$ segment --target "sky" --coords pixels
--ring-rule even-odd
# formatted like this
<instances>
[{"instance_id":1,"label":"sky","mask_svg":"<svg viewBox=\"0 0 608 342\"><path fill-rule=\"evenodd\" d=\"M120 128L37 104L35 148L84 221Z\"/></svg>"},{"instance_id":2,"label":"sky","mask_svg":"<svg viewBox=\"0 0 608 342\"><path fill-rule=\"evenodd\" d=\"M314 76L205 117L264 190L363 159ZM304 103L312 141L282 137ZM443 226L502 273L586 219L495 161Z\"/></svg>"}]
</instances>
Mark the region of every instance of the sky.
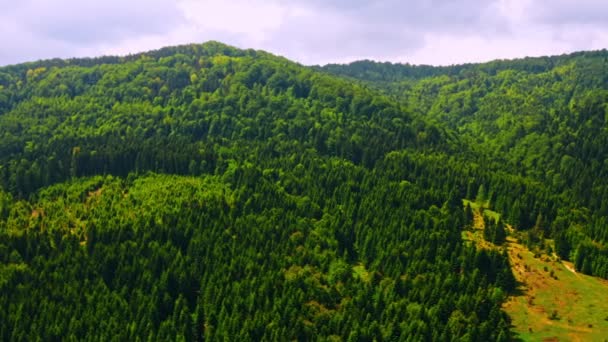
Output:
<instances>
[{"instance_id":1,"label":"sky","mask_svg":"<svg viewBox=\"0 0 608 342\"><path fill-rule=\"evenodd\" d=\"M562 54L574 51L608 48L608 1L602 0L287 0L24 0L16 1L0 0L0 66L48 58L87 57L106 55L123 55L156 49L167 46L216 40L242 48L262 49L305 64L343 63L363 59L418 64L444 65L533 56Z\"/></svg>"}]
</instances>

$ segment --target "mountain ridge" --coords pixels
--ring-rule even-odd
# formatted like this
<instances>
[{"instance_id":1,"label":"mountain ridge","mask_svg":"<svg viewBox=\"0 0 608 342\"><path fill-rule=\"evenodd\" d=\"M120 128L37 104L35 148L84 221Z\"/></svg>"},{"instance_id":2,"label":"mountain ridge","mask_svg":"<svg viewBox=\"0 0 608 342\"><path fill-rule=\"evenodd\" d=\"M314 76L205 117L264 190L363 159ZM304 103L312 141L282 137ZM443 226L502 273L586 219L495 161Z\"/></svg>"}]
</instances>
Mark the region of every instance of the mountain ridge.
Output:
<instances>
[{"instance_id":1,"label":"mountain ridge","mask_svg":"<svg viewBox=\"0 0 608 342\"><path fill-rule=\"evenodd\" d=\"M4 68L10 69L25 65L29 67L35 67L40 65L57 63L57 66L66 66L70 64L84 64L107 60L116 63L124 62L139 58L146 55L155 56L162 56L170 51L189 52L194 48L214 47L218 53L223 50L224 54L228 51L246 53L254 55L258 53L275 56L300 65L317 69L329 69L340 66L351 67L358 64L367 63L398 67L432 69L442 69L446 70L455 69L465 69L468 67L477 67L495 64L519 62L551 61L556 62L577 57L587 57L608 56L608 51L605 49L575 51L561 54L516 57L512 58L498 58L483 62L468 62L445 65L415 64L404 62L386 61L367 59L356 60L344 63L327 63L322 65L316 64L306 65L271 52L261 49L241 48L215 40L210 40L202 43L195 43L172 45L149 50L124 54L110 54L91 57L50 58L4 65L0 66L0 70Z\"/></svg>"}]
</instances>

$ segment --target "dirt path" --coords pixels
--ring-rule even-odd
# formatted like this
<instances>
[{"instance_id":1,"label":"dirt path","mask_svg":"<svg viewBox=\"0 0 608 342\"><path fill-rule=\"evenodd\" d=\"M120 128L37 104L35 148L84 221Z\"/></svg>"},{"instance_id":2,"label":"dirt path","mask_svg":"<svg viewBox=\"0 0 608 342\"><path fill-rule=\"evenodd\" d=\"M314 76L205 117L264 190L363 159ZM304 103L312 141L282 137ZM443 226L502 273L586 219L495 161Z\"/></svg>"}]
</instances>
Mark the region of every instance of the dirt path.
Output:
<instances>
[{"instance_id":1,"label":"dirt path","mask_svg":"<svg viewBox=\"0 0 608 342\"><path fill-rule=\"evenodd\" d=\"M579 278L580 278L580 275L579 275L571 264L566 262L562 262L562 263L566 269L574 274Z\"/></svg>"},{"instance_id":2,"label":"dirt path","mask_svg":"<svg viewBox=\"0 0 608 342\"><path fill-rule=\"evenodd\" d=\"M477 210L474 211L473 227L474 229L478 229L483 230L485 227L485 222L481 213Z\"/></svg>"}]
</instances>

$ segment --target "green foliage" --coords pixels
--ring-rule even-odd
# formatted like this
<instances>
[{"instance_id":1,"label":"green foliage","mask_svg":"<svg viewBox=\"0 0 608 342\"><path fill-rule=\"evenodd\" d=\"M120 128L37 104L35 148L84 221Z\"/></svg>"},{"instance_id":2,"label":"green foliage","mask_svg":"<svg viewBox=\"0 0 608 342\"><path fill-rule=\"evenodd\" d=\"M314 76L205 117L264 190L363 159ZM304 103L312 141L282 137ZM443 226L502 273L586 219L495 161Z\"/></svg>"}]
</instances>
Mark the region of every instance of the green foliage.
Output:
<instances>
[{"instance_id":1,"label":"green foliage","mask_svg":"<svg viewBox=\"0 0 608 342\"><path fill-rule=\"evenodd\" d=\"M531 244L549 237L556 237L559 255L567 259L580 247L585 251L581 255L590 260L585 268L582 262L576 269L605 278L608 267L603 256L608 240L608 167L606 163L608 140L608 132L606 128L608 95L608 52L603 51L583 52L567 55L434 68L427 66L416 66L385 63L358 62L345 66L330 65L321 69L329 73L356 78L391 95L409 107L415 114L445 124L447 129L457 134L466 146L460 154L467 162L475 162L494 173L504 173L523 177L520 185L502 183L497 187L477 179L467 185L466 198L474 198L473 190L478 189L476 201L483 206L491 206L505 217L506 221L515 227L524 230L532 229L529 234ZM507 198L509 192L529 192L519 187L536 187L529 195Z\"/></svg>"},{"instance_id":2,"label":"green foliage","mask_svg":"<svg viewBox=\"0 0 608 342\"><path fill-rule=\"evenodd\" d=\"M42 61L0 68L0 339L5 340L115 339L125 340L390 340L405 336L413 340L509 340L509 321L500 308L515 284L506 253L476 249L462 243L460 230L473 222L471 206L462 209L461 199L477 197L480 206L494 209L487 239L499 245L505 238L504 221L543 236L559 236L558 253L571 255L582 271L606 276L606 176L604 162L606 99L603 53L442 68L383 65L367 62L311 69L261 51L239 50L216 42L163 49L126 57ZM355 81L329 75L327 70L362 79Z\"/></svg>"},{"instance_id":3,"label":"green foliage","mask_svg":"<svg viewBox=\"0 0 608 342\"><path fill-rule=\"evenodd\" d=\"M501 220L496 221L493 219L488 219L486 223L484 230L484 239L489 242L499 245L504 244L507 234L505 228L504 222Z\"/></svg>"},{"instance_id":4,"label":"green foliage","mask_svg":"<svg viewBox=\"0 0 608 342\"><path fill-rule=\"evenodd\" d=\"M443 196L439 193L425 199L426 190L412 184L407 191L394 191L399 185L390 181L390 172L378 167L374 172L323 157L305 156L290 162L290 157L266 161L268 168L283 165L278 176L246 163L236 163L225 176L192 177L160 175L131 176L125 179L110 176L79 179L49 187L35 194L28 211L14 211L10 220L22 220L28 228L23 234L1 233L1 242L10 251L3 274L4 339L35 339L52 331L53 336L114 336L118 330L125 339L168 339L227 338L232 335L254 340L348 336L354 331L367 338L407 335L433 338L433 331L445 331L450 312L457 309L465 319L457 332L463 336L479 322L500 319L483 313L486 307L500 306L503 297L490 296L504 267L500 254L480 255L473 248L465 248L458 237L462 224L460 216L436 208ZM54 312L79 312L78 318L67 320ZM412 214L395 220L395 210ZM319 215L308 208L324 204ZM485 336L491 340L496 332L487 331ZM386 207L379 198L385 198L392 204ZM11 271L17 261L22 268ZM399 322L420 322L411 326ZM99 327L99 321L112 323ZM288 186L289 178L298 183ZM359 207L343 205L353 202ZM431 323L424 317L434 317Z\"/></svg>"}]
</instances>

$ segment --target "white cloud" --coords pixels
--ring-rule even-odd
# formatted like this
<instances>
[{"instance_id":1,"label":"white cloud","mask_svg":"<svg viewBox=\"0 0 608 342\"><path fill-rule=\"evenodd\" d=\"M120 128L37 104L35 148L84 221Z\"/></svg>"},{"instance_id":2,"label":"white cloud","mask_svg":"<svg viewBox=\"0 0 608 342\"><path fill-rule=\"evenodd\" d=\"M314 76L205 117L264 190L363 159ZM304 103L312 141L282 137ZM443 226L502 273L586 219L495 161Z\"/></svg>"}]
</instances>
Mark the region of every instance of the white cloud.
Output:
<instances>
[{"instance_id":1,"label":"white cloud","mask_svg":"<svg viewBox=\"0 0 608 342\"><path fill-rule=\"evenodd\" d=\"M0 65L47 58L84 56L86 52L96 55L101 53L101 47L110 44L120 44L131 37L163 36L181 22L183 13L176 7L173 0L105 0L101 1L77 0L23 0L13 3L10 7L5 5L0 12L0 20L2 31L0 38L0 45L4 47L0 53Z\"/></svg>"},{"instance_id":2,"label":"white cloud","mask_svg":"<svg viewBox=\"0 0 608 342\"><path fill-rule=\"evenodd\" d=\"M246 39L255 43L263 42L268 34L280 28L288 13L288 8L278 3L270 1L255 1L239 0L228 2L224 1L204 0L183 0L178 3L178 7L182 10L191 29L203 32L207 31L218 32L224 32L228 34L239 35L243 35Z\"/></svg>"},{"instance_id":3,"label":"white cloud","mask_svg":"<svg viewBox=\"0 0 608 342\"><path fill-rule=\"evenodd\" d=\"M427 36L425 47L408 56L402 56L402 60L415 64L421 64L444 65L491 61L495 59L506 59L555 54L560 54L566 51L571 51L570 46L563 42L556 42L546 38L547 33L536 33L538 35L525 37L519 36L508 36L489 39L478 36L461 37L441 34L437 35L433 34Z\"/></svg>"},{"instance_id":4,"label":"white cloud","mask_svg":"<svg viewBox=\"0 0 608 342\"><path fill-rule=\"evenodd\" d=\"M14 15L19 16L19 23L22 29L38 35L42 38L64 41L82 45L93 44L106 41L118 41L129 35L162 34L181 21L183 13L176 8L173 0L112 0L94 1L56 0L52 1L44 0L25 0Z\"/></svg>"},{"instance_id":5,"label":"white cloud","mask_svg":"<svg viewBox=\"0 0 608 342\"><path fill-rule=\"evenodd\" d=\"M23 0L11 4L0 2L0 44L4 47L0 52L0 65L44 58L134 53L171 45L217 40L244 48L264 49L307 64L349 61L362 58L431 64L449 64L536 55L556 54L577 50L605 48L607 44L608 3L598 0L488 0L422 0L405 2L398 0L234 0L221 1L201 0L54 0Z\"/></svg>"},{"instance_id":6,"label":"white cloud","mask_svg":"<svg viewBox=\"0 0 608 342\"><path fill-rule=\"evenodd\" d=\"M581 25L588 26L600 26L604 27L608 26L608 3L604 0L537 0L535 1L527 0L527 10L532 20L545 24L555 26Z\"/></svg>"}]
</instances>

